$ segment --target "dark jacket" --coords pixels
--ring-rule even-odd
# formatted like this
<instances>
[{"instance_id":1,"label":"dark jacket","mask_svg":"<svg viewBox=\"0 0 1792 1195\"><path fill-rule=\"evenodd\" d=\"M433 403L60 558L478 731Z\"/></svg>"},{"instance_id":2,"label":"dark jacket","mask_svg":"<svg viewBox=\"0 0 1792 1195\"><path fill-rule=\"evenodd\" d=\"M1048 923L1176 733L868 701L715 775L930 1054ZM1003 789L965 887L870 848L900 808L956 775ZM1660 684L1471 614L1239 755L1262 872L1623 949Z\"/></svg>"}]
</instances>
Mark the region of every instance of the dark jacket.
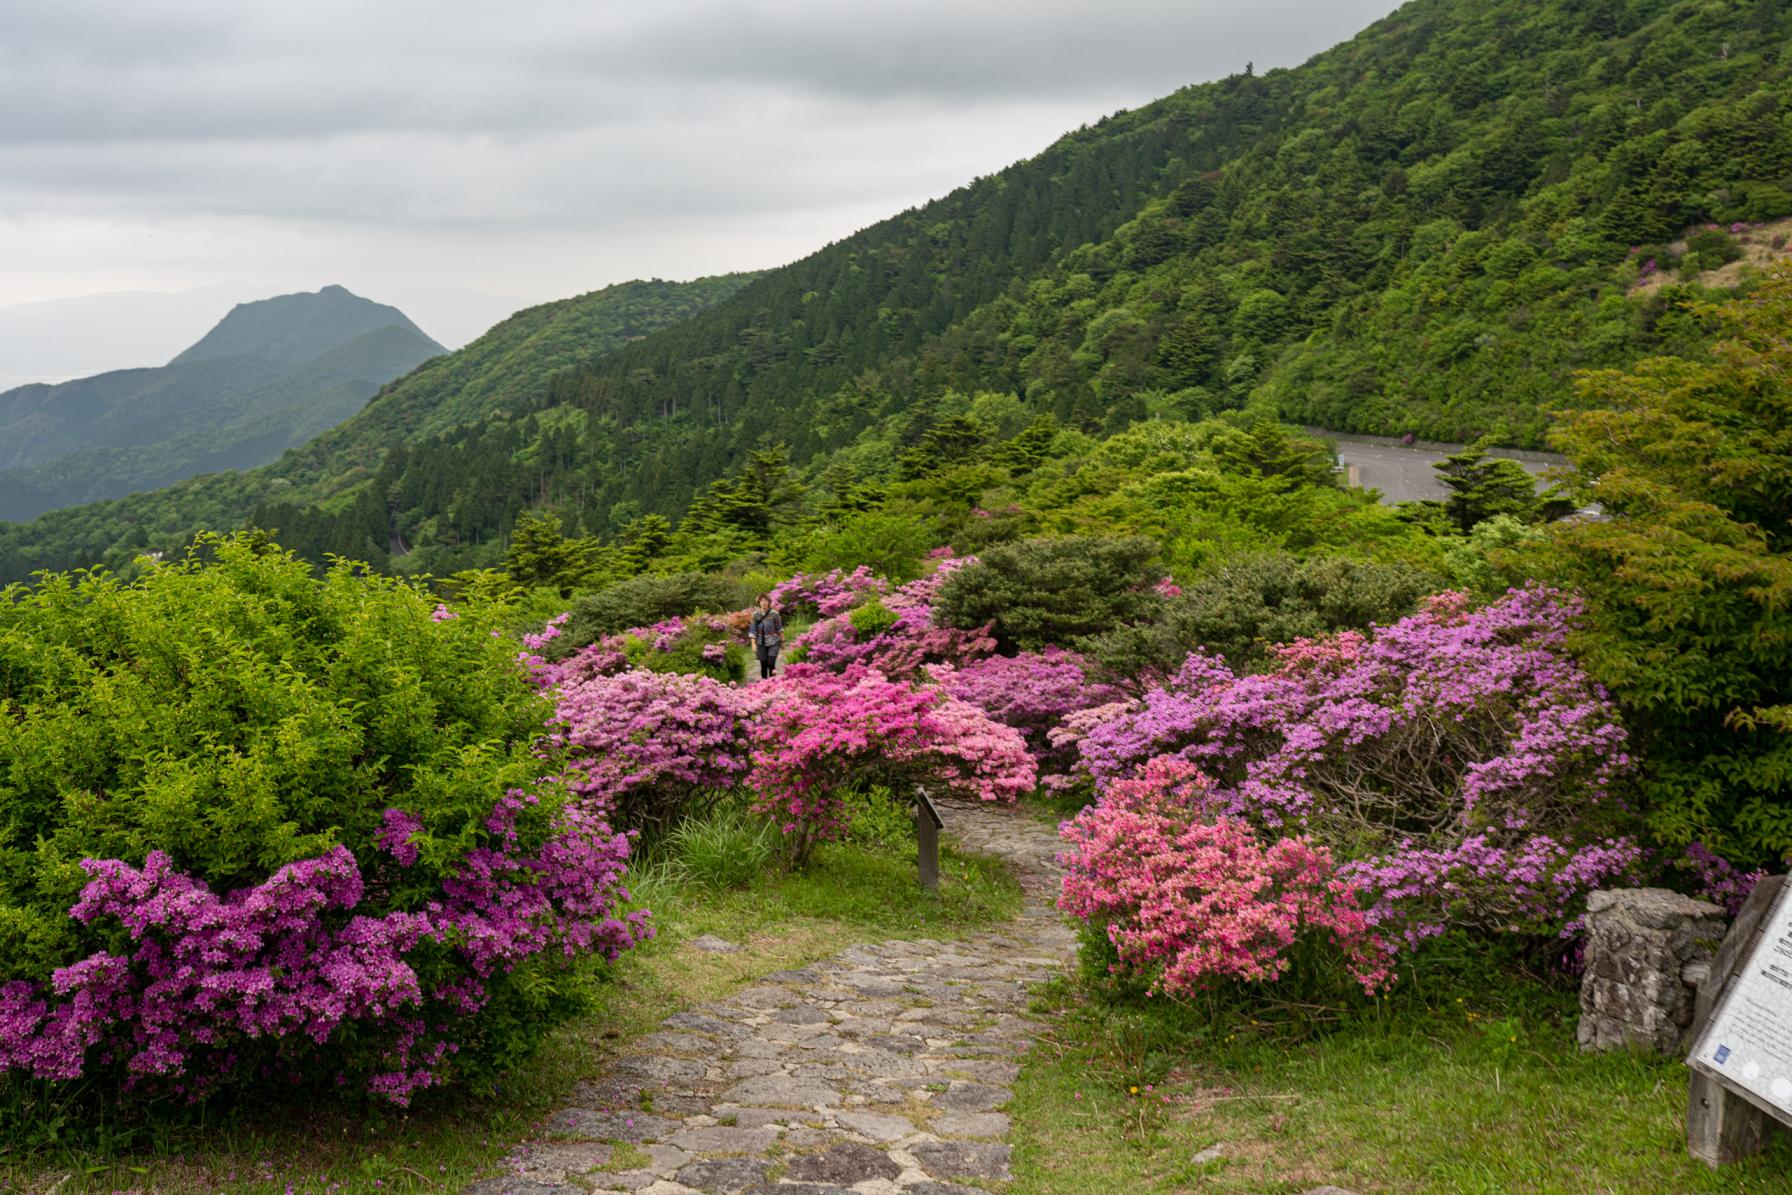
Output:
<instances>
[{"instance_id":1,"label":"dark jacket","mask_svg":"<svg viewBox=\"0 0 1792 1195\"><path fill-rule=\"evenodd\" d=\"M781 615L776 609L766 611L755 611L752 617L752 637L757 651L761 654L775 653L781 648L783 627Z\"/></svg>"}]
</instances>

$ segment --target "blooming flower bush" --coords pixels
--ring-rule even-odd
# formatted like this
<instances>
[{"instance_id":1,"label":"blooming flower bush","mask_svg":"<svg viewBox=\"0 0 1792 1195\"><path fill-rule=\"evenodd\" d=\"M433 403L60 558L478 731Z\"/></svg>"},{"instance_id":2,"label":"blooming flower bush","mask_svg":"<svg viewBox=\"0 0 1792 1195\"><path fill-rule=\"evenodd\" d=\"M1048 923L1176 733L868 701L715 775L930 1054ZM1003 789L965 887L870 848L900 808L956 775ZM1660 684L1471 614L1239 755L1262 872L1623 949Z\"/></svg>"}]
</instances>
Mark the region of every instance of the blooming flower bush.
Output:
<instances>
[{"instance_id":1,"label":"blooming flower bush","mask_svg":"<svg viewBox=\"0 0 1792 1195\"><path fill-rule=\"evenodd\" d=\"M1612 790L1632 767L1614 709L1562 647L1577 606L1559 593L1527 588L1473 611L1461 595L1439 595L1417 614L1366 635L1352 631L1287 645L1277 651L1277 668L1262 675L1236 676L1219 659L1193 653L1177 676L1076 738L1082 765L1103 788L1138 774L1158 756L1184 761L1213 776L1218 812L1275 832L1302 832L1351 854L1345 869L1374 893L1373 920L1414 940L1453 924L1537 932L1561 927L1580 894L1631 873L1642 858L1636 843L1615 832L1624 818Z\"/></svg>"},{"instance_id":2,"label":"blooming flower bush","mask_svg":"<svg viewBox=\"0 0 1792 1195\"><path fill-rule=\"evenodd\" d=\"M955 668L943 664L931 670L953 697L975 706L995 720L1023 732L1039 767L1061 773L1076 761L1070 742L1053 742L1049 734L1071 714L1117 700L1121 694L1107 686L1089 682L1081 656L1052 646L1037 652L1023 652L1011 657L993 656Z\"/></svg>"},{"instance_id":3,"label":"blooming flower bush","mask_svg":"<svg viewBox=\"0 0 1792 1195\"><path fill-rule=\"evenodd\" d=\"M849 572L837 568L821 575L798 573L769 590L775 606L787 614L812 613L821 618L831 618L846 612L868 597L886 594L891 590L888 581L876 575L869 566L861 565Z\"/></svg>"},{"instance_id":4,"label":"blooming flower bush","mask_svg":"<svg viewBox=\"0 0 1792 1195\"><path fill-rule=\"evenodd\" d=\"M573 791L613 812L622 825L664 824L688 812L709 793L732 786L744 777L749 767L751 705L743 693L706 676L632 669L611 675L596 674L568 681L559 689L555 711L560 739L568 749Z\"/></svg>"},{"instance_id":5,"label":"blooming flower bush","mask_svg":"<svg viewBox=\"0 0 1792 1195\"><path fill-rule=\"evenodd\" d=\"M308 566L240 539L209 539L210 558L156 567L129 585L108 577L55 576L0 607L0 857L0 1081L11 1075L188 1096L275 1079L374 1094L402 1103L422 1088L501 1067L529 1049L551 1024L562 971L577 958L618 953L647 933L641 914L621 915L629 841L542 771L542 724L549 710L476 606L439 619L436 601L407 583L339 567L317 580Z\"/></svg>"},{"instance_id":6,"label":"blooming flower bush","mask_svg":"<svg viewBox=\"0 0 1792 1195\"><path fill-rule=\"evenodd\" d=\"M1208 779L1188 762L1161 756L1150 761L1138 776L1114 781L1097 804L1063 825L1061 835L1070 846L1059 908L1104 930L1117 960L1112 966L1146 977L1150 991L1179 998L1224 981L1266 982L1285 974L1297 941L1319 939L1337 950L1350 977L1370 993L1392 982L1389 947L1371 926L1360 881L1340 873L1330 851L1302 835L1267 841L1246 820L1220 812L1225 802Z\"/></svg>"},{"instance_id":7,"label":"blooming flower bush","mask_svg":"<svg viewBox=\"0 0 1792 1195\"><path fill-rule=\"evenodd\" d=\"M872 668L888 676L911 676L926 663L962 664L993 654L997 646L988 626L964 631L938 624L932 604L941 586L954 571L976 563L976 557L941 558L934 572L879 597L879 608L890 616L869 620L863 616L869 605L818 621L792 644L795 660L834 670L842 670L856 664Z\"/></svg>"},{"instance_id":8,"label":"blooming flower bush","mask_svg":"<svg viewBox=\"0 0 1792 1195\"><path fill-rule=\"evenodd\" d=\"M756 808L779 819L793 857L804 858L816 843L839 836L845 829L845 792L855 787L878 783L900 792L917 783L933 782L977 799L1013 801L1034 787L1037 770L1020 734L934 686L917 686L856 665L838 674L801 664L750 691L766 704L758 715L749 781L756 793Z\"/></svg>"}]
</instances>

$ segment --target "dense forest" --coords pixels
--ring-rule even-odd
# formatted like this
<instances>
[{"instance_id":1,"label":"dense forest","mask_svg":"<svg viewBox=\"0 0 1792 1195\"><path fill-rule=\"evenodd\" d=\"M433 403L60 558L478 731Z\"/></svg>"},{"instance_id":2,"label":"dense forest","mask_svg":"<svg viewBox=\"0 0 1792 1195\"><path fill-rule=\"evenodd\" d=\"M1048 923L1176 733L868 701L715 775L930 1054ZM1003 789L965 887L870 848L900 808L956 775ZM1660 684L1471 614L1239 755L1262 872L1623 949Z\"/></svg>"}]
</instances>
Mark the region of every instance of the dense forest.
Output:
<instances>
[{"instance_id":1,"label":"dense forest","mask_svg":"<svg viewBox=\"0 0 1792 1195\"><path fill-rule=\"evenodd\" d=\"M1022 414L1107 433L1149 416L1195 419L1242 407L1336 429L1538 444L1551 406L1570 401L1572 371L1696 349L1706 333L1683 309L1689 296L1748 284L1750 268L1780 253L1792 207L1792 94L1786 86L1789 4L1677 0L1460 4L1419 0L1299 68L1202 84L1072 133L1041 154L767 274L693 317L621 347L587 342L579 360L518 345L503 403L493 403L459 353L430 367L468 399L447 404L431 385L395 387L358 418L258 478L226 479L0 533L0 576L176 544L194 525L251 519L312 556L333 550L405 570L443 572L497 561L520 509L551 506L569 530L615 535L644 513L673 517L761 444L783 443L798 470L850 469L864 482L896 476L900 452L926 436L985 435L991 429L944 423L975 394L1010 395Z\"/></svg>"}]
</instances>

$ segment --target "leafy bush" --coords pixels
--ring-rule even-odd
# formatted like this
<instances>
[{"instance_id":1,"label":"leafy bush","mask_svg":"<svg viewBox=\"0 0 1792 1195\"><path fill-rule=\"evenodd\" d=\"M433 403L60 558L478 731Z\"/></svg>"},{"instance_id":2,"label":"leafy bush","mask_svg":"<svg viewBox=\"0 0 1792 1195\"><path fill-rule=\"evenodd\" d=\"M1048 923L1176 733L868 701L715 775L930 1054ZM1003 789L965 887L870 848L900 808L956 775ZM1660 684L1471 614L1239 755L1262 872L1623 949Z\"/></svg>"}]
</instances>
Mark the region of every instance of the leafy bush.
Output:
<instances>
[{"instance_id":1,"label":"leafy bush","mask_svg":"<svg viewBox=\"0 0 1792 1195\"><path fill-rule=\"evenodd\" d=\"M602 589L575 600L563 645L565 649L581 648L611 634L697 613L716 613L738 609L751 603L752 597L736 582L722 576L704 573L681 573L664 576L643 574Z\"/></svg>"},{"instance_id":2,"label":"leafy bush","mask_svg":"<svg viewBox=\"0 0 1792 1195\"><path fill-rule=\"evenodd\" d=\"M1152 612L1158 599L1151 586L1157 577L1147 566L1157 552L1155 542L1142 537L1074 536L997 546L973 565L959 569L946 579L935 600L936 618L942 625L962 629L990 626L1004 651L1069 645L1077 637L1098 634L1142 619Z\"/></svg>"},{"instance_id":3,"label":"leafy bush","mask_svg":"<svg viewBox=\"0 0 1792 1195\"><path fill-rule=\"evenodd\" d=\"M0 1069L63 1082L90 1075L122 1088L192 1095L269 1076L333 1089L341 1081L404 1103L416 1089L505 1064L533 1045L566 1002L554 973L583 953L617 954L644 931L613 914L629 844L540 775L556 768L537 754L544 706L500 639L474 617L445 617L423 591L342 564L316 580L307 566L245 538L207 538L186 562L154 567L129 586L106 576L49 576L35 591L8 590L0 610Z\"/></svg>"},{"instance_id":4,"label":"leafy bush","mask_svg":"<svg viewBox=\"0 0 1792 1195\"><path fill-rule=\"evenodd\" d=\"M1159 617L1147 623L1118 627L1080 641L1103 679L1134 692L1175 672L1192 647L1221 656L1237 671L1256 669L1271 659L1274 645L1312 636L1388 622L1411 612L1437 582L1431 575L1409 566L1339 557L1296 558L1285 554L1247 556L1200 578L1163 602Z\"/></svg>"},{"instance_id":5,"label":"leafy bush","mask_svg":"<svg viewBox=\"0 0 1792 1195\"><path fill-rule=\"evenodd\" d=\"M754 699L766 701L756 729L751 784L755 791L755 809L777 817L787 837L787 848L793 859L803 860L817 843L840 837L850 824L846 793L874 785L905 792L918 783L934 782L978 799L1012 801L1033 788L1037 772L1019 733L996 722L935 686L914 686L857 665L838 675L805 664L749 690Z\"/></svg>"},{"instance_id":6,"label":"leafy bush","mask_svg":"<svg viewBox=\"0 0 1792 1195\"><path fill-rule=\"evenodd\" d=\"M1114 952L1114 966L1147 976L1150 992L1183 997L1222 981L1270 982L1285 973L1298 938L1324 936L1343 958L1352 978L1370 993L1392 981L1389 946L1372 930L1358 882L1339 873L1330 852L1304 836L1285 837L1266 844L1248 822L1226 814L1212 783L1187 762L1159 756L1139 776L1110 784L1100 803L1063 825L1061 835L1071 847L1059 905L1064 911L1102 928Z\"/></svg>"},{"instance_id":7,"label":"leafy bush","mask_svg":"<svg viewBox=\"0 0 1792 1195\"><path fill-rule=\"evenodd\" d=\"M868 567L877 574L902 582L920 576L922 560L935 541L933 534L916 519L881 511L868 511L854 515L838 526L821 533L812 544L807 563L811 571L841 570Z\"/></svg>"},{"instance_id":8,"label":"leafy bush","mask_svg":"<svg viewBox=\"0 0 1792 1195\"><path fill-rule=\"evenodd\" d=\"M1690 274L1717 269L1744 256L1742 247L1733 236L1718 226L1709 225L1692 233L1686 240L1687 251L1682 263L1683 270Z\"/></svg>"},{"instance_id":9,"label":"leafy bush","mask_svg":"<svg viewBox=\"0 0 1792 1195\"><path fill-rule=\"evenodd\" d=\"M700 809L720 791L738 782L748 770L747 708L737 691L709 677L634 668L611 675L592 674L562 685L554 713L576 774L570 783L576 792L615 814L619 824L633 827L666 826Z\"/></svg>"},{"instance_id":10,"label":"leafy bush","mask_svg":"<svg viewBox=\"0 0 1792 1195\"><path fill-rule=\"evenodd\" d=\"M1750 298L1720 305L1693 305L1695 315L1717 322L1723 335L1707 359L1655 358L1624 372L1589 373L1579 383L1586 410L1566 416L1554 438L1585 481L1584 498L1601 503L1610 517L1555 525L1547 547L1524 558L1537 575L1584 594L1590 615L1576 639L1591 672L1621 702L1644 757L1645 818L1656 841L1673 849L1698 841L1746 868L1792 857L1792 629L1792 542L1786 495L1792 492L1792 304L1792 267L1780 265Z\"/></svg>"},{"instance_id":11,"label":"leafy bush","mask_svg":"<svg viewBox=\"0 0 1792 1195\"><path fill-rule=\"evenodd\" d=\"M1642 851L1620 832L1626 821L1613 789L1632 769L1625 733L1599 689L1562 649L1578 608L1550 591L1531 589L1470 612L1459 594L1434 597L1421 612L1367 635L1352 631L1281 647L1273 672L1239 677L1213 657L1193 653L1175 678L1085 732L1078 745L1084 765L1104 789L1139 774L1160 756L1184 761L1214 778L1216 809L1273 831L1299 824L1321 843L1347 853L1346 871L1374 895L1373 922L1414 941L1452 926L1551 933L1561 930L1576 896L1634 870Z\"/></svg>"}]
</instances>

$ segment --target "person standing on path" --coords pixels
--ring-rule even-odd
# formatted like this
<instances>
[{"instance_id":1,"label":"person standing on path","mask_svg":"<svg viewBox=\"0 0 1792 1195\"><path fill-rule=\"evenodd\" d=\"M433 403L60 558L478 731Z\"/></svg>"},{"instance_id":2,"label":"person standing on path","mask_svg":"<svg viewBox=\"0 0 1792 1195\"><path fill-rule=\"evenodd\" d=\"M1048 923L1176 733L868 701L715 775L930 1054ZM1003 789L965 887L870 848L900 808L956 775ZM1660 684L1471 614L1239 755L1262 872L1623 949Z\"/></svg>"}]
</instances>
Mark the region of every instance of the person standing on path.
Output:
<instances>
[{"instance_id":1,"label":"person standing on path","mask_svg":"<svg viewBox=\"0 0 1792 1195\"><path fill-rule=\"evenodd\" d=\"M780 612L774 608L770 593L763 593L758 598L751 622L751 631L756 654L760 665L760 679L767 679L773 676L781 650L783 626Z\"/></svg>"}]
</instances>

